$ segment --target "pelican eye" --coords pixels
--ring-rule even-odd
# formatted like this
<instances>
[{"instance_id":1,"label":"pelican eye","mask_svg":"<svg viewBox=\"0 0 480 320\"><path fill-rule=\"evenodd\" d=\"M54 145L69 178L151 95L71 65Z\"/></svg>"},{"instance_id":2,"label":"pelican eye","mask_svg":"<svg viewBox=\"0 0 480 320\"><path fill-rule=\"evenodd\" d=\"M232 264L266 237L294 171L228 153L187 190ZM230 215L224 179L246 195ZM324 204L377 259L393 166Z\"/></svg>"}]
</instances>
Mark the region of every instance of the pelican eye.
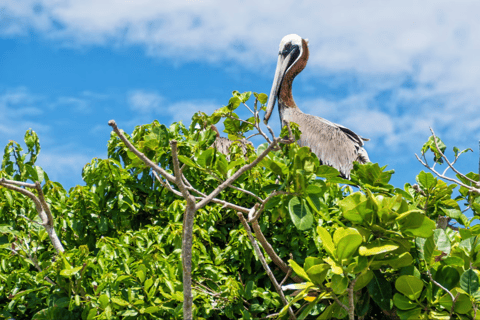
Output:
<instances>
[{"instance_id":1,"label":"pelican eye","mask_svg":"<svg viewBox=\"0 0 480 320\"><path fill-rule=\"evenodd\" d=\"M284 47L284 49L280 52L282 55L286 55L290 53L296 49L298 49L298 45L294 45L291 43L287 43Z\"/></svg>"}]
</instances>

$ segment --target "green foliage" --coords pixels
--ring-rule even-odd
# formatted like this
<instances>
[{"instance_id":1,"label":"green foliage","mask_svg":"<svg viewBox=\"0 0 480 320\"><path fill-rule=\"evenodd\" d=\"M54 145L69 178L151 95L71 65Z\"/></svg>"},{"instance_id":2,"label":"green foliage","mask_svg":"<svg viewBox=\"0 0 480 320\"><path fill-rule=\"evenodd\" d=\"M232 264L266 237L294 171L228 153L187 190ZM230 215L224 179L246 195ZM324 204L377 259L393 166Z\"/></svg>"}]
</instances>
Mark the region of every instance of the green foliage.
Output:
<instances>
[{"instance_id":1,"label":"green foliage","mask_svg":"<svg viewBox=\"0 0 480 320\"><path fill-rule=\"evenodd\" d=\"M260 163L234 182L235 189L227 188L217 197L250 209L259 200L237 189L243 188L263 199L275 191L281 191L267 203L259 221L263 233L276 252L304 282L286 284L283 290L300 290L286 297L300 319L339 319L347 317L347 311L340 305L353 306L355 315L381 319L395 314L401 319L472 319L479 304L480 228L462 213L459 203L467 202L476 216L480 213L480 196L466 187L459 188L460 196L451 199L456 185L449 185L427 172L420 172L414 186L407 183L402 190L388 184L394 172L376 164L354 165L350 180L341 179L336 169L322 165L308 147L289 144L269 153ZM82 176L85 183L66 190L35 164L40 151L39 139L32 129L25 134L26 153L17 142L10 141L5 148L0 177L25 182L39 181L55 220L55 229L65 248L65 253L57 255L44 228L34 222L40 222L34 203L25 196L0 186L0 319L181 319L183 298L181 252L184 199L176 196L156 180L150 169L113 134L108 142L108 159L94 159L83 168ZM280 317L287 318L287 310L264 271L234 210L212 203L197 212L194 225L193 264L194 315L196 319L256 319L280 312ZM212 126L223 120L225 131L232 140L242 139L257 120L254 116L242 122L234 111L254 97L254 111L263 110L268 99L265 94L234 92L228 104L209 115L201 112L195 113L189 128L178 122L168 127L155 121L135 128L128 138L145 156L171 173L173 168L170 140L178 141L178 156L185 176L195 189L207 194L266 149L268 144L260 145L256 151L249 145L244 151L237 142L232 144L228 158L212 147L217 135ZM437 229L437 219L445 216L461 224L459 230ZM423 155L432 150L436 163L442 159L432 137L422 148ZM286 275L269 263L278 280ZM459 180L473 188L474 183L460 176ZM299 135L298 126L291 124L292 134ZM446 146L438 139L439 150L443 152ZM478 175L471 173L466 177L478 181ZM465 152L454 148L455 156ZM288 135L285 127L281 135Z\"/></svg>"}]
</instances>

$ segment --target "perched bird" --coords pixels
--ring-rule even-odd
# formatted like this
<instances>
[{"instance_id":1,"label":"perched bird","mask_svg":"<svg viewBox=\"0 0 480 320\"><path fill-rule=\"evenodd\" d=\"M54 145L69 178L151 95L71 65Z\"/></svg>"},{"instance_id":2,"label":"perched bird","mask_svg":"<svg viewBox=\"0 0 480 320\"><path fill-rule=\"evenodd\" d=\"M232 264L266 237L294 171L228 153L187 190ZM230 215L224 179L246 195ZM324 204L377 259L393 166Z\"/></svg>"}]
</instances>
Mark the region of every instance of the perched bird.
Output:
<instances>
[{"instance_id":1,"label":"perched bird","mask_svg":"<svg viewBox=\"0 0 480 320\"><path fill-rule=\"evenodd\" d=\"M341 125L333 123L320 117L306 114L301 111L295 103L292 94L292 83L295 77L305 68L309 56L308 41L295 34L285 36L281 41L277 65L265 116L263 121L267 124L277 100L281 123L282 127L291 122L298 124L301 132L301 138L297 141L300 146L308 146L317 156L321 163L336 168L343 177L349 178L354 161L361 163L370 162L367 152L363 147L365 141L370 140L360 136L351 130Z\"/></svg>"},{"instance_id":2,"label":"perched bird","mask_svg":"<svg viewBox=\"0 0 480 320\"><path fill-rule=\"evenodd\" d=\"M233 143L238 143L240 146L246 158L247 156L247 144L252 146L253 148L253 144L249 141L244 138L240 140L234 141L224 137L221 137L219 132L215 125L211 125L211 129L215 131L216 133L216 139L213 144L212 146L219 152L225 155L226 155L227 160L230 160L230 148Z\"/></svg>"}]
</instances>

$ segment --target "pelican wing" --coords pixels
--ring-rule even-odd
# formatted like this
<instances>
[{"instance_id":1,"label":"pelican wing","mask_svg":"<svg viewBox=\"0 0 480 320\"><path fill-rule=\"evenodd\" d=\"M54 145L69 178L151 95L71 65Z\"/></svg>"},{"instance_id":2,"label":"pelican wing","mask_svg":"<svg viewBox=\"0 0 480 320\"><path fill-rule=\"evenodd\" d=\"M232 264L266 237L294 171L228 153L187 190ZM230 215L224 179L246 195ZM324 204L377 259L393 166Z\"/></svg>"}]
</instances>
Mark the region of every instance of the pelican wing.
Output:
<instances>
[{"instance_id":1,"label":"pelican wing","mask_svg":"<svg viewBox=\"0 0 480 320\"><path fill-rule=\"evenodd\" d=\"M365 139L355 133L351 130L343 126L331 122L325 119L315 116L305 114L298 109L290 108L285 108L283 115L283 120L297 123L302 133L298 143L302 146L309 146L323 164L337 168L344 177L349 178L350 172L353 167L353 161L357 161L361 163L369 162L368 154L363 147L363 142Z\"/></svg>"}]
</instances>

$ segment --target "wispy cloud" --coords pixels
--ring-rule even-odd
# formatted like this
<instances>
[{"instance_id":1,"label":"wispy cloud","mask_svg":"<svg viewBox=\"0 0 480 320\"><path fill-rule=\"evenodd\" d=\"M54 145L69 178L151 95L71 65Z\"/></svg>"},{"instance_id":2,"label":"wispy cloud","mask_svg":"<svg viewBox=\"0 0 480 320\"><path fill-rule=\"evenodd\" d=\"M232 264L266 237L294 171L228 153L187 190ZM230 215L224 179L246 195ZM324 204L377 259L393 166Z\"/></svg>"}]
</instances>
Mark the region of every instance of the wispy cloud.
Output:
<instances>
[{"instance_id":1,"label":"wispy cloud","mask_svg":"<svg viewBox=\"0 0 480 320\"><path fill-rule=\"evenodd\" d=\"M133 111L143 113L154 113L161 108L161 104L165 99L159 94L155 92L148 91L142 90L133 90L128 95L129 106Z\"/></svg>"},{"instance_id":2,"label":"wispy cloud","mask_svg":"<svg viewBox=\"0 0 480 320\"><path fill-rule=\"evenodd\" d=\"M7 35L28 35L32 29L45 38L64 45L75 46L93 45L120 46L141 45L149 55L166 57L174 61L237 62L251 68L266 67L273 68L278 43L283 35L294 32L310 39L311 56L304 77L308 79L319 78L338 85L355 78L359 92L350 92L347 100L339 102L346 104L353 99L366 102L369 109L376 95L390 89L395 97L390 104L393 109L398 108L397 102L431 110L435 104L449 115L435 119L436 123L456 120L459 107L470 115L479 108L480 58L480 20L477 16L480 6L479 1L446 2L433 0L390 2L344 0L332 2L304 1L277 1L276 5L250 0L244 1L241 5L208 0L163 2L144 0L119 2L114 0L96 1L24 0L21 4L13 0L6 0L0 6L0 14L3 22L0 32ZM145 114L151 107L163 104L162 97L153 93L138 91L130 95L130 106ZM388 114L396 124L400 115L389 112L385 104L373 111L378 120ZM464 127L474 129L475 125L472 118ZM405 82L411 83L410 89L402 87ZM375 130L369 126L367 134ZM434 116L426 113L429 119ZM187 108L195 109L193 104ZM357 96L360 91L364 96Z\"/></svg>"}]
</instances>

